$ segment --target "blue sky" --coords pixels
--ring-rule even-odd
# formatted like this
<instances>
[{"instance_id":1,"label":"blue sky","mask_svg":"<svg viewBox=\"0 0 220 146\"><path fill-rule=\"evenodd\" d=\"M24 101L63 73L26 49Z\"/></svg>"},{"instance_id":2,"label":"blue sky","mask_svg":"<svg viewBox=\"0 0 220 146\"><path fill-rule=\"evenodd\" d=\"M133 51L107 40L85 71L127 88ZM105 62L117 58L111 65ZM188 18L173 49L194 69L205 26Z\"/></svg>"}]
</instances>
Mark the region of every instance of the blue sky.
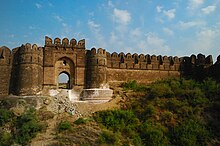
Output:
<instances>
[{"instance_id":1,"label":"blue sky","mask_svg":"<svg viewBox=\"0 0 220 146\"><path fill-rule=\"evenodd\" d=\"M103 48L110 52L140 53L153 55L182 56L201 53L207 55L211 54L215 59L220 53L220 0L131 0L45 0L1 0L0 19L0 46L7 46L12 49L28 42L43 46L45 34L53 39L56 37L62 38L67 37L67 38L86 39L86 45L87 49L91 49L92 47Z\"/></svg>"}]
</instances>

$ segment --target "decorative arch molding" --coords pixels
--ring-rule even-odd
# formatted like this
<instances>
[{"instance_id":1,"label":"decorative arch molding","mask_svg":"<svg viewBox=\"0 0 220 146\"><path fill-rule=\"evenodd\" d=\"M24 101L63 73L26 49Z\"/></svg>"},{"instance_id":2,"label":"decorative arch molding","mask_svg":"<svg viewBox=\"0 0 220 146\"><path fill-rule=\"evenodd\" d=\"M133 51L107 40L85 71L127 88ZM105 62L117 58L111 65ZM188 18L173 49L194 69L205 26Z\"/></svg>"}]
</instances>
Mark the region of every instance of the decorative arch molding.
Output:
<instances>
[{"instance_id":1,"label":"decorative arch molding","mask_svg":"<svg viewBox=\"0 0 220 146\"><path fill-rule=\"evenodd\" d=\"M74 63L70 58L66 57L62 57L58 59L57 59L54 66L55 66L55 83L57 86L58 89L59 87L59 75L63 73L67 74L69 77L69 89L72 89L75 84L75 65Z\"/></svg>"}]
</instances>

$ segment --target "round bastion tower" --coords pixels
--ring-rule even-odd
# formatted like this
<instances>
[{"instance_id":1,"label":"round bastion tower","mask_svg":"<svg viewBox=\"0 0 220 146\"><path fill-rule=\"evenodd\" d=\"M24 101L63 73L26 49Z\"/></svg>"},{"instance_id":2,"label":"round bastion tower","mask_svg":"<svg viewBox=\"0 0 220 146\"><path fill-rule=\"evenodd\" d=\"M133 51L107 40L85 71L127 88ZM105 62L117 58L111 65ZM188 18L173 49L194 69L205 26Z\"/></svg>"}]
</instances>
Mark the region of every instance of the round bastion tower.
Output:
<instances>
[{"instance_id":1,"label":"round bastion tower","mask_svg":"<svg viewBox=\"0 0 220 146\"><path fill-rule=\"evenodd\" d=\"M88 54L88 60L87 64L88 68L87 73L87 81L86 88L105 88L106 84L106 76L107 64L107 60L106 51L104 49L100 48L99 48L97 52L95 48L94 48L89 51Z\"/></svg>"},{"instance_id":2,"label":"round bastion tower","mask_svg":"<svg viewBox=\"0 0 220 146\"><path fill-rule=\"evenodd\" d=\"M90 50L92 51L87 51L87 61L86 80L86 89L83 90L81 96L82 100L84 100L92 102L105 102L110 100L112 96L113 92L114 91L110 89L106 86L107 78L107 58L106 51L103 49L99 48L97 52L95 48L94 48Z\"/></svg>"},{"instance_id":3,"label":"round bastion tower","mask_svg":"<svg viewBox=\"0 0 220 146\"><path fill-rule=\"evenodd\" d=\"M20 95L34 95L38 93L38 92L42 90L43 76L43 49L35 44L33 45L32 45L28 43L20 47L13 50L13 54L14 58L13 62L12 75L13 81L17 81L13 83L12 82L11 90L13 94Z\"/></svg>"}]
</instances>

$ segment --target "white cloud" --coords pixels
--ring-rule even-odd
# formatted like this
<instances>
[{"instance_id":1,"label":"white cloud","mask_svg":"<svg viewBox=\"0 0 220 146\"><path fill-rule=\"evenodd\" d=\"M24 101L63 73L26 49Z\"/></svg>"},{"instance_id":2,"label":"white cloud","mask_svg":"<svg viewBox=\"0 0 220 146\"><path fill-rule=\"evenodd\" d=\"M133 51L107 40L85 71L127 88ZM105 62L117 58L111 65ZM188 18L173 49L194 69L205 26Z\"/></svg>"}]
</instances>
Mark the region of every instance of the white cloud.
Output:
<instances>
[{"instance_id":1,"label":"white cloud","mask_svg":"<svg viewBox=\"0 0 220 146\"><path fill-rule=\"evenodd\" d=\"M160 23L163 24L164 22L164 20L162 18L156 17L155 20Z\"/></svg>"},{"instance_id":2,"label":"white cloud","mask_svg":"<svg viewBox=\"0 0 220 146\"><path fill-rule=\"evenodd\" d=\"M188 7L186 8L191 9L195 9L202 5L204 2L204 0L189 0L188 3Z\"/></svg>"},{"instance_id":3,"label":"white cloud","mask_svg":"<svg viewBox=\"0 0 220 146\"><path fill-rule=\"evenodd\" d=\"M140 41L138 45L138 47L142 49L143 50L142 53L148 54L165 55L169 54L170 50L168 45L166 44L165 40L156 35L155 33L150 32L146 34L146 36L145 40Z\"/></svg>"},{"instance_id":4,"label":"white cloud","mask_svg":"<svg viewBox=\"0 0 220 146\"><path fill-rule=\"evenodd\" d=\"M215 44L217 40L220 35L219 31L215 29L209 28L205 28L201 30L196 34L196 39L190 44L189 44L192 49L197 53L203 53L208 55L209 54L213 54L213 55L217 53L214 50L216 46L216 44Z\"/></svg>"},{"instance_id":5,"label":"white cloud","mask_svg":"<svg viewBox=\"0 0 220 146\"><path fill-rule=\"evenodd\" d=\"M35 5L38 9L42 8L42 5L38 3L35 3Z\"/></svg>"},{"instance_id":6,"label":"white cloud","mask_svg":"<svg viewBox=\"0 0 220 146\"><path fill-rule=\"evenodd\" d=\"M157 6L156 9L159 14L161 12L163 7L161 6Z\"/></svg>"},{"instance_id":7,"label":"white cloud","mask_svg":"<svg viewBox=\"0 0 220 146\"><path fill-rule=\"evenodd\" d=\"M174 33L171 29L167 28L163 28L164 33L170 36L174 35Z\"/></svg>"},{"instance_id":8,"label":"white cloud","mask_svg":"<svg viewBox=\"0 0 220 146\"><path fill-rule=\"evenodd\" d=\"M120 23L118 24L126 25L131 21L131 17L130 13L126 10L122 10L114 8L113 13L113 17L115 22Z\"/></svg>"},{"instance_id":9,"label":"white cloud","mask_svg":"<svg viewBox=\"0 0 220 146\"><path fill-rule=\"evenodd\" d=\"M131 29L130 34L132 38L135 37L140 37L142 33L140 29L141 28L136 28L132 30Z\"/></svg>"},{"instance_id":10,"label":"white cloud","mask_svg":"<svg viewBox=\"0 0 220 146\"><path fill-rule=\"evenodd\" d=\"M60 16L56 15L55 17L54 15L54 19L58 21L59 22L63 21L63 20Z\"/></svg>"},{"instance_id":11,"label":"white cloud","mask_svg":"<svg viewBox=\"0 0 220 146\"><path fill-rule=\"evenodd\" d=\"M188 29L192 27L196 27L200 26L205 25L205 22L201 21L191 21L187 22L179 21L179 28L184 29Z\"/></svg>"},{"instance_id":12,"label":"white cloud","mask_svg":"<svg viewBox=\"0 0 220 146\"><path fill-rule=\"evenodd\" d=\"M114 7L114 5L111 0L108 1L108 6L110 7Z\"/></svg>"},{"instance_id":13,"label":"white cloud","mask_svg":"<svg viewBox=\"0 0 220 146\"><path fill-rule=\"evenodd\" d=\"M201 9L201 11L205 14L210 14L210 13L215 11L216 7L217 6L211 5L209 6L208 6L204 8Z\"/></svg>"},{"instance_id":14,"label":"white cloud","mask_svg":"<svg viewBox=\"0 0 220 146\"><path fill-rule=\"evenodd\" d=\"M90 20L88 22L89 27L93 30L98 31L100 31L100 25L95 23L94 21Z\"/></svg>"},{"instance_id":15,"label":"white cloud","mask_svg":"<svg viewBox=\"0 0 220 146\"><path fill-rule=\"evenodd\" d=\"M89 20L87 24L88 24L89 28L94 36L97 42L98 43L96 43L98 47L103 47L104 49L106 45L104 39L103 35L101 33L101 26L93 21L91 20Z\"/></svg>"},{"instance_id":16,"label":"white cloud","mask_svg":"<svg viewBox=\"0 0 220 146\"><path fill-rule=\"evenodd\" d=\"M37 27L31 26L27 27L31 30L35 30L36 28Z\"/></svg>"},{"instance_id":17,"label":"white cloud","mask_svg":"<svg viewBox=\"0 0 220 146\"><path fill-rule=\"evenodd\" d=\"M14 38L15 36L15 34L11 34L10 33L9 38Z\"/></svg>"},{"instance_id":18,"label":"white cloud","mask_svg":"<svg viewBox=\"0 0 220 146\"><path fill-rule=\"evenodd\" d=\"M66 23L62 23L63 28L64 27L67 27L67 24Z\"/></svg>"},{"instance_id":19,"label":"white cloud","mask_svg":"<svg viewBox=\"0 0 220 146\"><path fill-rule=\"evenodd\" d=\"M163 14L168 17L169 20L170 18L170 20L176 17L175 16L176 9L171 9L166 11L164 9Z\"/></svg>"}]
</instances>

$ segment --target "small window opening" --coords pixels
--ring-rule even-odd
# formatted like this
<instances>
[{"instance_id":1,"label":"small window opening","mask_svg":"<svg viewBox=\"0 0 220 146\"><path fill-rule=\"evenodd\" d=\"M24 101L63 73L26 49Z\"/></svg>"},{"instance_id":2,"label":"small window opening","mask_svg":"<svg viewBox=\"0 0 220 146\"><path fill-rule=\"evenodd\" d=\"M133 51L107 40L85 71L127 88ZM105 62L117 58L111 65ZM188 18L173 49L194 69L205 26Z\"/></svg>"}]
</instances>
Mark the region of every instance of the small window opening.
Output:
<instances>
[{"instance_id":1,"label":"small window opening","mask_svg":"<svg viewBox=\"0 0 220 146\"><path fill-rule=\"evenodd\" d=\"M125 57L121 56L120 61L122 63L124 63L124 58Z\"/></svg>"},{"instance_id":2,"label":"small window opening","mask_svg":"<svg viewBox=\"0 0 220 146\"><path fill-rule=\"evenodd\" d=\"M135 64L138 64L138 59L136 55L135 57L135 61L134 59Z\"/></svg>"},{"instance_id":3,"label":"small window opening","mask_svg":"<svg viewBox=\"0 0 220 146\"><path fill-rule=\"evenodd\" d=\"M64 66L68 65L67 64L66 60L64 60L63 63Z\"/></svg>"}]
</instances>

